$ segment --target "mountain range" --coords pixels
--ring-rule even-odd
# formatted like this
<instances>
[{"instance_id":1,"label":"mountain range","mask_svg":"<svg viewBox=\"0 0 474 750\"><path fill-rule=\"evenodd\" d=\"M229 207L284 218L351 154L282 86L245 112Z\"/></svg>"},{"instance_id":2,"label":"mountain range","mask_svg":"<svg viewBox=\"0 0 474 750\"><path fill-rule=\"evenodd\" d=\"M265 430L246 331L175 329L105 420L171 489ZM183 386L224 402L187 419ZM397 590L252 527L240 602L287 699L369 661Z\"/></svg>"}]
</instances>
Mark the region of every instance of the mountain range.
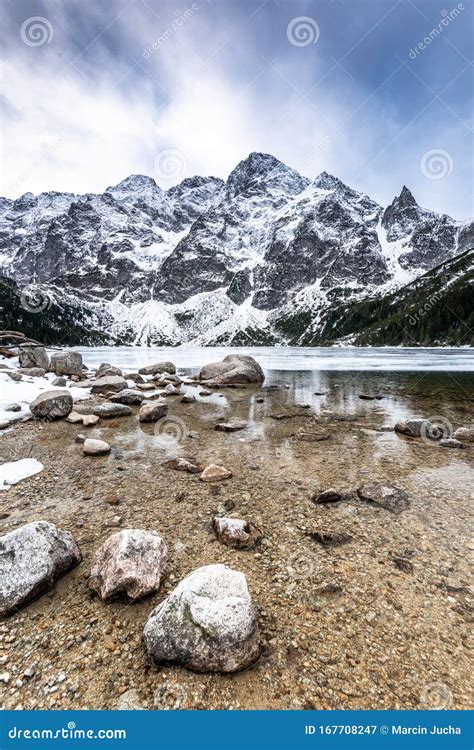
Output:
<instances>
[{"instance_id":1,"label":"mountain range","mask_svg":"<svg viewBox=\"0 0 474 750\"><path fill-rule=\"evenodd\" d=\"M406 186L387 208L324 172L311 181L269 154L253 153L235 167L226 181L213 177L192 177L167 190L161 189L151 177L134 174L101 194L78 195L58 192L28 193L15 200L0 198L0 311L3 328L20 330L48 343L78 344L233 345L318 345L338 342L362 344L471 344L474 225L420 207Z\"/></svg>"}]
</instances>

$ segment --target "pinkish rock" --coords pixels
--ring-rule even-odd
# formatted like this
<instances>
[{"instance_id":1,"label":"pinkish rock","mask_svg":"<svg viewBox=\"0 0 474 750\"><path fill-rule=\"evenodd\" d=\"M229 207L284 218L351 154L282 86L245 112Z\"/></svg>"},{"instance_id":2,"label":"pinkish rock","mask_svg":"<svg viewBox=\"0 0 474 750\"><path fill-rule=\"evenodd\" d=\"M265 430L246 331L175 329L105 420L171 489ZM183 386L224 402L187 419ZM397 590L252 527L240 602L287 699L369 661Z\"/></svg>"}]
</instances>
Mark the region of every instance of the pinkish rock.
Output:
<instances>
[{"instance_id":1,"label":"pinkish rock","mask_svg":"<svg viewBox=\"0 0 474 750\"><path fill-rule=\"evenodd\" d=\"M200 476L200 480L206 482L221 481L232 477L232 472L224 467L219 465L211 464L204 469Z\"/></svg>"},{"instance_id":2,"label":"pinkish rock","mask_svg":"<svg viewBox=\"0 0 474 750\"><path fill-rule=\"evenodd\" d=\"M252 523L244 520L227 517L221 517L217 516L213 518L213 528L219 541L225 545L239 549L252 549L262 538L262 532Z\"/></svg>"},{"instance_id":3,"label":"pinkish rock","mask_svg":"<svg viewBox=\"0 0 474 750\"><path fill-rule=\"evenodd\" d=\"M103 455L109 453L112 447L105 441L98 439L86 438L83 444L83 451L85 455Z\"/></svg>"}]
</instances>

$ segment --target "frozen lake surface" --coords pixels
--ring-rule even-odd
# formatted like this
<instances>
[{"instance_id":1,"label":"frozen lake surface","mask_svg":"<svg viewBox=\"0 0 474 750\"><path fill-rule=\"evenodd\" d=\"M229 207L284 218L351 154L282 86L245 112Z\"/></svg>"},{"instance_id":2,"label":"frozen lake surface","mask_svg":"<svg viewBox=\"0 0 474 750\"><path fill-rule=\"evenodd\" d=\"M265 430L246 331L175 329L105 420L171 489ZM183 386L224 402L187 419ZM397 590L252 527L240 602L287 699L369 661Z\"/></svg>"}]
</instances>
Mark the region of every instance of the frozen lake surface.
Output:
<instances>
[{"instance_id":1,"label":"frozen lake surface","mask_svg":"<svg viewBox=\"0 0 474 750\"><path fill-rule=\"evenodd\" d=\"M230 348L225 347L76 347L83 354L84 362L89 366L96 366L105 361L127 371L134 371L145 365L162 360L170 360L180 369L196 370L207 363L221 359L229 353L243 353L253 355L266 371L384 371L389 372L406 371L474 372L474 351L469 348L409 348L387 347L380 348L358 347L273 347Z\"/></svg>"}]
</instances>

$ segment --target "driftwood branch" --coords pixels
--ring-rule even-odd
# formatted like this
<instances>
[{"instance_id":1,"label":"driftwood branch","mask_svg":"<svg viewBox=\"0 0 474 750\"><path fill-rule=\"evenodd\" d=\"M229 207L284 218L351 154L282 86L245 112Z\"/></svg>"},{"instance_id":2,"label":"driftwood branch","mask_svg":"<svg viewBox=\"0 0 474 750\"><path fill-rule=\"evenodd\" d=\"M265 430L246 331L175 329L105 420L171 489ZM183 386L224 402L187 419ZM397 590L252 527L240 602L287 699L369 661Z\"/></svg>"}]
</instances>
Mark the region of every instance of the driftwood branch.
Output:
<instances>
[{"instance_id":1,"label":"driftwood branch","mask_svg":"<svg viewBox=\"0 0 474 750\"><path fill-rule=\"evenodd\" d=\"M0 346L4 349L12 349L23 344L34 347L40 347L45 345L35 340L28 337L23 333L16 331L0 331ZM9 340L13 340L17 343L2 343ZM57 347L52 347L48 346L48 348L57 349Z\"/></svg>"}]
</instances>

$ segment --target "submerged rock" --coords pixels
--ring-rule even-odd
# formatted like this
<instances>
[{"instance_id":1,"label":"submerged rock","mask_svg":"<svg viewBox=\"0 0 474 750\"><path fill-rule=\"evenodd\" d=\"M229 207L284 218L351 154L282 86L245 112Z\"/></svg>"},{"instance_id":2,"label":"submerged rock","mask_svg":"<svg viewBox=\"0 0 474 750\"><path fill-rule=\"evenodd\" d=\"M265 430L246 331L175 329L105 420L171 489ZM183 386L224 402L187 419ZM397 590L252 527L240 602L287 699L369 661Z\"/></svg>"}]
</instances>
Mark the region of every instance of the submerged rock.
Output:
<instances>
[{"instance_id":1,"label":"submerged rock","mask_svg":"<svg viewBox=\"0 0 474 750\"><path fill-rule=\"evenodd\" d=\"M361 486L357 491L359 498L364 501L378 505L388 510L393 513L398 514L407 509L410 504L407 494L402 490L396 487L383 485L376 483L369 483Z\"/></svg>"},{"instance_id":2,"label":"submerged rock","mask_svg":"<svg viewBox=\"0 0 474 750\"><path fill-rule=\"evenodd\" d=\"M191 395L184 395L180 400L181 403L188 404L195 403L197 399L196 398L194 395L190 394Z\"/></svg>"},{"instance_id":3,"label":"submerged rock","mask_svg":"<svg viewBox=\"0 0 474 750\"><path fill-rule=\"evenodd\" d=\"M200 476L200 480L206 482L221 481L232 477L232 472L224 467L219 465L211 464L204 469Z\"/></svg>"},{"instance_id":4,"label":"submerged rock","mask_svg":"<svg viewBox=\"0 0 474 750\"><path fill-rule=\"evenodd\" d=\"M457 429L456 429L452 436L453 438L462 442L474 442L474 427L462 427Z\"/></svg>"},{"instance_id":5,"label":"submerged rock","mask_svg":"<svg viewBox=\"0 0 474 750\"><path fill-rule=\"evenodd\" d=\"M421 435L422 429L429 430L430 423L426 419L418 418L397 422L394 428L395 432L411 437L420 437Z\"/></svg>"},{"instance_id":6,"label":"submerged rock","mask_svg":"<svg viewBox=\"0 0 474 750\"><path fill-rule=\"evenodd\" d=\"M446 438L440 440L439 443L440 446L448 448L453 448L462 449L466 447L460 440L453 438Z\"/></svg>"},{"instance_id":7,"label":"submerged rock","mask_svg":"<svg viewBox=\"0 0 474 750\"><path fill-rule=\"evenodd\" d=\"M215 431L230 432L234 432L242 430L247 427L247 422L242 420L235 420L228 422L218 423L215 427Z\"/></svg>"},{"instance_id":8,"label":"submerged rock","mask_svg":"<svg viewBox=\"0 0 474 750\"><path fill-rule=\"evenodd\" d=\"M156 532L137 529L125 529L109 537L96 553L89 580L88 585L93 590L104 600L123 594L133 600L147 595L159 589L164 574L167 555L167 548L165 542Z\"/></svg>"},{"instance_id":9,"label":"submerged rock","mask_svg":"<svg viewBox=\"0 0 474 750\"><path fill-rule=\"evenodd\" d=\"M49 368L51 372L52 372L59 376L64 375L72 376L73 375L81 377L83 373L82 363L82 356L79 352L69 351L63 352L55 352L51 357Z\"/></svg>"},{"instance_id":10,"label":"submerged rock","mask_svg":"<svg viewBox=\"0 0 474 750\"><path fill-rule=\"evenodd\" d=\"M337 502L343 501L345 499L345 495L333 488L331 488L322 492L318 492L313 495L311 499L316 504L321 504Z\"/></svg>"},{"instance_id":11,"label":"submerged rock","mask_svg":"<svg viewBox=\"0 0 474 750\"><path fill-rule=\"evenodd\" d=\"M200 473L203 469L202 465L193 463L185 458L174 458L164 462L163 466L174 470L186 472L194 474Z\"/></svg>"},{"instance_id":12,"label":"submerged rock","mask_svg":"<svg viewBox=\"0 0 474 750\"><path fill-rule=\"evenodd\" d=\"M221 362L217 362L206 365L201 369L199 376L200 380L215 384L250 383L262 383L265 377L262 369L253 357L248 355L234 354L229 354Z\"/></svg>"},{"instance_id":13,"label":"submerged rock","mask_svg":"<svg viewBox=\"0 0 474 750\"><path fill-rule=\"evenodd\" d=\"M34 417L38 418L57 419L63 418L67 416L71 413L73 406L73 399L68 390L55 390L46 392L39 394L30 405L30 410Z\"/></svg>"},{"instance_id":14,"label":"submerged rock","mask_svg":"<svg viewBox=\"0 0 474 750\"><path fill-rule=\"evenodd\" d=\"M219 541L225 545L239 549L252 549L262 539L263 535L261 531L252 523L244 520L226 517L221 517L217 516L213 518L213 528Z\"/></svg>"},{"instance_id":15,"label":"submerged rock","mask_svg":"<svg viewBox=\"0 0 474 750\"><path fill-rule=\"evenodd\" d=\"M35 521L19 528L0 538L0 616L5 616L51 588L57 579L81 561L81 554L72 534L57 528L54 524L44 521Z\"/></svg>"},{"instance_id":16,"label":"submerged rock","mask_svg":"<svg viewBox=\"0 0 474 750\"><path fill-rule=\"evenodd\" d=\"M139 422L146 423L155 422L162 418L166 416L168 412L168 404L161 402L157 402L155 403L147 403L142 405L140 409L139 416Z\"/></svg>"},{"instance_id":17,"label":"submerged rock","mask_svg":"<svg viewBox=\"0 0 474 750\"><path fill-rule=\"evenodd\" d=\"M247 586L245 575L220 564L201 567L182 580L176 588L151 614L144 627L144 640L146 648L157 664L176 663L194 671L230 673L245 669L257 660L261 651L260 637L255 612Z\"/></svg>"}]
</instances>

